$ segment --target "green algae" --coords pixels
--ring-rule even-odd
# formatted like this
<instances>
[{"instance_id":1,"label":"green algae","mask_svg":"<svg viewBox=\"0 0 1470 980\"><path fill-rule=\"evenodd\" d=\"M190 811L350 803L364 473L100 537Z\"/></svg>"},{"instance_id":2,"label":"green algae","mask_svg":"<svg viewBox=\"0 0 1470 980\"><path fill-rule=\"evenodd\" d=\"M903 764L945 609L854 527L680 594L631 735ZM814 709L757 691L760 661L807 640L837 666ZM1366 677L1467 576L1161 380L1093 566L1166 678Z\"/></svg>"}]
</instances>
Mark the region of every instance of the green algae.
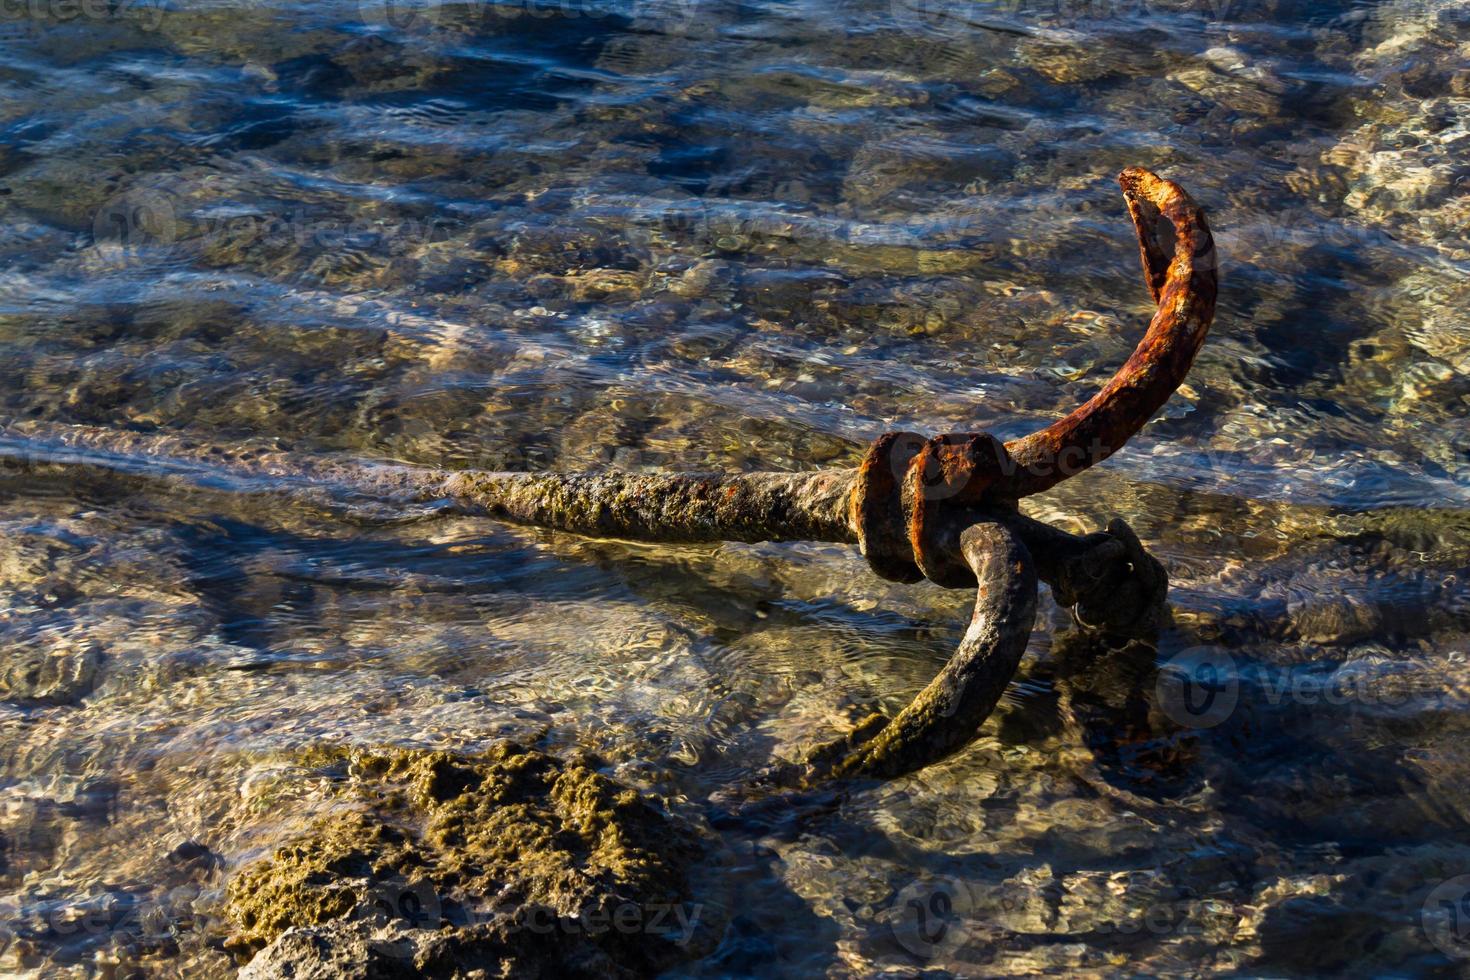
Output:
<instances>
[{"instance_id":1,"label":"green algae","mask_svg":"<svg viewBox=\"0 0 1470 980\"><path fill-rule=\"evenodd\" d=\"M498 963L524 969L594 963L613 973L661 968L687 952L698 917L686 894L690 864L702 851L698 831L656 800L600 774L592 756L563 760L511 743L501 743L476 758L441 752L350 753L345 759L353 788L347 807L316 822L305 835L236 873L227 887L226 912L237 929L226 945L244 960L294 929L358 922L411 930L413 952L402 955L425 963Z\"/></svg>"}]
</instances>

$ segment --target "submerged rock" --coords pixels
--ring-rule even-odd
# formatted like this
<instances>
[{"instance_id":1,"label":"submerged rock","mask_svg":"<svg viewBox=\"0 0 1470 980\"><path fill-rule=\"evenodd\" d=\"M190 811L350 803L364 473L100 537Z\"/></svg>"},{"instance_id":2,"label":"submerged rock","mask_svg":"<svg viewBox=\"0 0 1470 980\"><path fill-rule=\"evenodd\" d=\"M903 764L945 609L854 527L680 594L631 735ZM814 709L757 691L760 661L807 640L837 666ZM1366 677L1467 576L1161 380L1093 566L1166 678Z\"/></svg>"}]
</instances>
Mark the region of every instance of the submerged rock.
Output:
<instances>
[{"instance_id":1,"label":"submerged rock","mask_svg":"<svg viewBox=\"0 0 1470 980\"><path fill-rule=\"evenodd\" d=\"M648 974L708 947L715 922L689 897L691 864L704 850L699 830L650 797L598 773L591 758L563 760L505 742L479 758L464 758L443 752L356 756L349 763L361 780L357 806L318 821L308 835L238 873L228 887L227 912L238 929L227 945L243 958L255 954L244 975L254 977L423 976L615 976Z\"/></svg>"},{"instance_id":2,"label":"submerged rock","mask_svg":"<svg viewBox=\"0 0 1470 980\"><path fill-rule=\"evenodd\" d=\"M54 645L21 646L10 651L7 661L0 669L0 700L26 706L74 704L93 690L102 654L96 645L84 643L73 644L59 643Z\"/></svg>"}]
</instances>

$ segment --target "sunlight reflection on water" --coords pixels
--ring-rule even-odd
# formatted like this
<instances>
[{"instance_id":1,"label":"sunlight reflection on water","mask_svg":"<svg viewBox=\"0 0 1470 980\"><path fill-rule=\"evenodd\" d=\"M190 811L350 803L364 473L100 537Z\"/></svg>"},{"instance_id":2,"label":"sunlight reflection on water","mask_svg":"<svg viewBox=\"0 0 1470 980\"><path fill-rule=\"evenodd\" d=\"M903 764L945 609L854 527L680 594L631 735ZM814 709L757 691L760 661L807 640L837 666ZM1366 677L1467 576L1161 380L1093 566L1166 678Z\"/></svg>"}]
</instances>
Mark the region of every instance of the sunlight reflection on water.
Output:
<instances>
[{"instance_id":1,"label":"sunlight reflection on water","mask_svg":"<svg viewBox=\"0 0 1470 980\"><path fill-rule=\"evenodd\" d=\"M1151 643L1106 650L1047 603L1019 679L977 745L941 766L857 794L792 835L722 827L734 859L724 899L740 911L720 949L685 972L849 975L928 966L973 974L1438 972L1462 966L1457 926L1424 904L1469 870L1464 752L1470 529L1467 171L1470 17L1439 2L868 0L840 3L245 3L6 8L0 21L0 263L0 413L9 421L177 433L226 447L269 440L281 453L485 468L792 469L851 464L882 430L1026 432L1081 402L1131 351L1149 309L1114 174L1134 163L1181 181L1210 213L1225 272L1215 329L1184 389L1113 462L1029 504L1031 513L1079 531L1123 515L1171 569L1174 622ZM306 754L322 744L477 749L510 735L596 749L627 782L693 801L916 691L954 647L967 597L877 581L849 549L812 545L657 549L447 518L395 522L370 509L345 512L200 464L171 480L152 459L89 467L9 429L0 442L0 802L0 967L72 975L110 963L159 975L227 975L214 921L225 874L331 805L331 780ZM1170 670L1202 652L1227 662L1232 708L1202 721L1169 699ZM940 897L960 925L939 942L904 916Z\"/></svg>"}]
</instances>

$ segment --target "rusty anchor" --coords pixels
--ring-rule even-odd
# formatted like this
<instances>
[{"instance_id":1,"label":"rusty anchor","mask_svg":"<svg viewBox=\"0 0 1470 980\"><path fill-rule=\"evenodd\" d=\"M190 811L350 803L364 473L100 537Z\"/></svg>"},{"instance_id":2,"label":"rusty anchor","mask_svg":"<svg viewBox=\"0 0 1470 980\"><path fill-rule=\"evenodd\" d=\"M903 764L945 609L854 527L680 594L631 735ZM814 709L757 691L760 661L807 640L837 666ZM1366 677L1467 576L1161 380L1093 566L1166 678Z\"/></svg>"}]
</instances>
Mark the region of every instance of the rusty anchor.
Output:
<instances>
[{"instance_id":1,"label":"rusty anchor","mask_svg":"<svg viewBox=\"0 0 1470 980\"><path fill-rule=\"evenodd\" d=\"M173 458L175 469L147 466L149 475L189 474L190 461L264 479L265 489L366 499L432 502L436 513L446 509L581 534L666 543L810 540L856 544L877 575L906 584L928 579L944 587L977 589L973 616L958 649L931 683L892 719L876 715L795 766L776 767L773 782L800 786L833 777L891 777L922 768L952 754L973 739L1014 675L1035 621L1038 582L1046 582L1082 625L1122 632L1141 626L1163 605L1168 576L1123 520L1114 519L1105 530L1079 537L1022 515L1016 505L1113 454L1150 419L1184 380L1213 320L1218 278L1215 248L1204 214L1179 185L1136 167L1118 177L1140 247L1144 278L1157 309L1144 336L1121 370L1087 403L1043 430L1005 444L985 433L924 436L900 431L879 435L857 468L798 473L691 474L457 472L352 461L314 460L274 448L228 450L166 434L17 423L0 427L0 457L35 462L77 462L138 473L138 456ZM39 436L55 448L36 456Z\"/></svg>"},{"instance_id":2,"label":"rusty anchor","mask_svg":"<svg viewBox=\"0 0 1470 980\"><path fill-rule=\"evenodd\" d=\"M458 502L510 521L582 533L660 542L817 540L856 543L876 574L909 584L926 578L944 587L978 589L974 614L958 649L935 679L894 719L877 716L817 752L782 781L806 782L824 777L891 777L930 765L968 744L995 706L1020 662L1035 619L1039 580L1085 625L1124 631L1138 626L1162 605L1168 576L1122 519L1081 538L1026 517L1016 508L1019 498L1044 491L1118 451L1152 416L1184 380L1213 320L1218 280L1216 253L1205 215L1180 186L1141 168L1128 168L1118 178L1138 238L1144 277L1157 309L1142 340L1118 373L1090 401L1045 429L1006 444L985 433L933 436L894 431L877 437L857 470L726 475L551 474L461 473L448 478L445 491Z\"/></svg>"}]
</instances>

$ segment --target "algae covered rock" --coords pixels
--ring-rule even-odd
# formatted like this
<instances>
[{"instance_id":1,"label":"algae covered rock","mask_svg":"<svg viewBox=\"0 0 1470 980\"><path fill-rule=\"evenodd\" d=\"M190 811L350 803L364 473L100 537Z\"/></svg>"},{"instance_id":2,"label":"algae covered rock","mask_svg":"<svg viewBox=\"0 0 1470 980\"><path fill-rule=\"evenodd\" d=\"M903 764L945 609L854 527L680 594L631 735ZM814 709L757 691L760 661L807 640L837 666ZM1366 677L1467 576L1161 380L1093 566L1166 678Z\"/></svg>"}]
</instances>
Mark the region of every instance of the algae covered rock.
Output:
<instances>
[{"instance_id":1,"label":"algae covered rock","mask_svg":"<svg viewBox=\"0 0 1470 980\"><path fill-rule=\"evenodd\" d=\"M564 760L505 742L480 757L461 757L445 752L356 754L346 762L357 789L351 805L317 822L307 835L240 871L228 886L227 910L237 930L228 945L241 957L257 954L246 972L253 977L639 975L658 970L709 945L717 917L689 898L689 871L703 850L701 831L656 800L599 773L590 756Z\"/></svg>"}]
</instances>

